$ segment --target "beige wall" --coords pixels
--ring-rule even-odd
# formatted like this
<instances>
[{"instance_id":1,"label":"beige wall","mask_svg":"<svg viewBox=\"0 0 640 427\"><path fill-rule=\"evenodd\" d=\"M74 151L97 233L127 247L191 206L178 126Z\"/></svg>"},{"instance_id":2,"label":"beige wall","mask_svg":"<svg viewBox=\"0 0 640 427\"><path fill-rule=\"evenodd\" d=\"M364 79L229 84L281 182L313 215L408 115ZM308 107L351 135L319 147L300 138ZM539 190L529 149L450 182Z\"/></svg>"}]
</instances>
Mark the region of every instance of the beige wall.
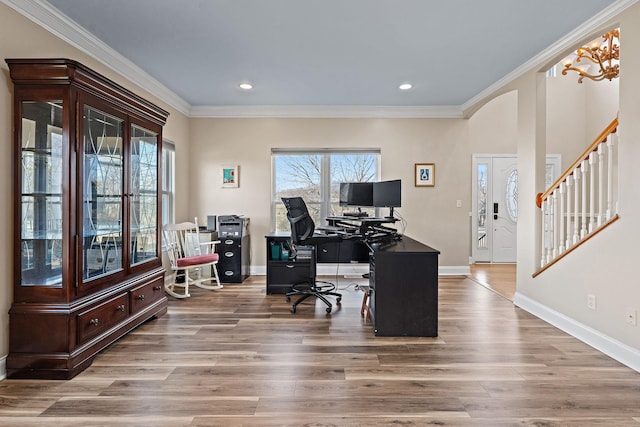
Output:
<instances>
[{"instance_id":1,"label":"beige wall","mask_svg":"<svg viewBox=\"0 0 640 427\"><path fill-rule=\"evenodd\" d=\"M403 183L402 208L396 209L407 222L406 234L434 247L441 251L440 265L468 267L470 176L470 156L466 120L390 119L193 119L191 129L190 190L191 194L190 217L217 214L241 214L251 218L252 250L252 266L265 266L264 236L271 231L271 148L371 147L380 148L382 153L381 176L383 180L401 178ZM432 188L416 188L413 184L415 162L435 163L436 185ZM222 164L239 165L239 189L219 188L219 171ZM456 208L456 200L463 200L463 208Z\"/></svg>"},{"instance_id":2,"label":"beige wall","mask_svg":"<svg viewBox=\"0 0 640 427\"><path fill-rule=\"evenodd\" d=\"M92 68L171 112L164 132L165 136L175 141L181 150L187 151L189 124L188 118L160 101L152 95L135 86L100 63L49 33L4 4L0 5L0 149L6 154L0 157L0 250L5 256L0 257L0 361L8 352L8 339L9 325L8 312L12 302L13 266L13 205L15 201L13 193L13 183L12 104L12 85L4 58L38 57L47 58L63 57L76 60ZM188 202L187 186L183 185L183 192L177 197L185 206Z\"/></svg>"},{"instance_id":3,"label":"beige wall","mask_svg":"<svg viewBox=\"0 0 640 427\"><path fill-rule=\"evenodd\" d=\"M523 238L536 240L535 231L539 229L538 219L530 215L519 225L518 266L518 293L516 301L595 344L605 352L608 348L618 359L640 370L640 336L638 327L625 323L626 311L634 310L640 313L640 288L636 284L637 242L640 237L640 199L638 195L640 176L640 170L635 163L640 156L640 146L637 141L640 130L640 105L637 100L640 89L640 37L640 5L636 4L618 17L621 30L621 73L619 81L619 178L620 219L602 233L597 235L557 264L535 278L530 277L536 268L536 254ZM530 144L519 145L519 154L525 156L524 162L529 165L535 163L540 147L533 151ZM520 191L531 193L534 177L528 176L519 181L527 186ZM597 301L596 310L587 309L587 294L595 294ZM604 106L607 115L616 110L615 106ZM593 117L593 113L586 111L586 117ZM589 96L598 96L592 92ZM529 102L536 102L530 97Z\"/></svg>"},{"instance_id":4,"label":"beige wall","mask_svg":"<svg viewBox=\"0 0 640 427\"><path fill-rule=\"evenodd\" d=\"M594 82L586 79L581 85L577 83L577 74L573 72L564 77L559 71L556 77L547 78L546 82L547 132L546 136L547 140L546 144L548 153L562 154L563 169L569 167L572 163L617 115L619 102L619 80Z\"/></svg>"}]
</instances>

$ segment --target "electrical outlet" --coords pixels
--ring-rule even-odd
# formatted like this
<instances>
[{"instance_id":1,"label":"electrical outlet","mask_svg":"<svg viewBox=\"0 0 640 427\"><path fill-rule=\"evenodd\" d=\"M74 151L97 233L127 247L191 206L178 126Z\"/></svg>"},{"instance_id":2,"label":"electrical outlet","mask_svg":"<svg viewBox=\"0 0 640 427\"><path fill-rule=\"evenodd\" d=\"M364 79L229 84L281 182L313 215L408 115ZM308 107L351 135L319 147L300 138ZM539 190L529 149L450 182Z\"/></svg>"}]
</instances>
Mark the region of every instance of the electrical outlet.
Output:
<instances>
[{"instance_id":1,"label":"electrical outlet","mask_svg":"<svg viewBox=\"0 0 640 427\"><path fill-rule=\"evenodd\" d=\"M625 318L626 322L630 325L635 326L637 325L637 314L636 310L630 309L626 311Z\"/></svg>"},{"instance_id":2,"label":"electrical outlet","mask_svg":"<svg viewBox=\"0 0 640 427\"><path fill-rule=\"evenodd\" d=\"M592 294L588 294L587 297L587 307L592 310L596 310L596 296Z\"/></svg>"}]
</instances>

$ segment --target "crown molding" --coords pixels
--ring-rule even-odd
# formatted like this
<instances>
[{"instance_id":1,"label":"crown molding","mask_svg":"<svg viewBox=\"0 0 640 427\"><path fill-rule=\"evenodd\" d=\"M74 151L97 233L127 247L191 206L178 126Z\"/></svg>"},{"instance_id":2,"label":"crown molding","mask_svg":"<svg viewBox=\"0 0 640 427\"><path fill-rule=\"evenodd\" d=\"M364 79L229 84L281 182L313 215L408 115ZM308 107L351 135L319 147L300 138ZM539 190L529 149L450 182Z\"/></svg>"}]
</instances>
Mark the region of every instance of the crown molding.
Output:
<instances>
[{"instance_id":1,"label":"crown molding","mask_svg":"<svg viewBox=\"0 0 640 427\"><path fill-rule=\"evenodd\" d=\"M576 46L592 35L597 30L602 29L603 26L612 24L612 20L622 12L640 0L619 0L608 7L544 50L466 102L461 107L464 117L467 117L488 99L507 85L528 72L534 70L538 70Z\"/></svg>"},{"instance_id":2,"label":"crown molding","mask_svg":"<svg viewBox=\"0 0 640 427\"><path fill-rule=\"evenodd\" d=\"M0 0L0 1L56 36L90 56L112 70L150 93L187 116L191 106L180 97L135 64L117 52L55 8L45 1L39 0Z\"/></svg>"},{"instance_id":3,"label":"crown molding","mask_svg":"<svg viewBox=\"0 0 640 427\"><path fill-rule=\"evenodd\" d=\"M457 106L345 106L326 106L298 105L292 106L264 105L256 106L193 106L190 111L190 117L199 118L256 118L261 117L265 118L272 117L295 118L436 118L451 119L463 117L461 108Z\"/></svg>"}]
</instances>

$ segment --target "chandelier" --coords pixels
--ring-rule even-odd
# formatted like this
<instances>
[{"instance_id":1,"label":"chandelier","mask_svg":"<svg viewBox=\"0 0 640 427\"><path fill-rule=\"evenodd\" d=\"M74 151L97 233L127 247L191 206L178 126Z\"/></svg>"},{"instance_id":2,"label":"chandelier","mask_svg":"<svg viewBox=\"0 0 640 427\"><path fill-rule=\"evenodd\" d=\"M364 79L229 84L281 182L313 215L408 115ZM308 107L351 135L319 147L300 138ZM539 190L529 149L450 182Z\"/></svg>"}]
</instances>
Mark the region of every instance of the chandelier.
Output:
<instances>
[{"instance_id":1,"label":"chandelier","mask_svg":"<svg viewBox=\"0 0 640 427\"><path fill-rule=\"evenodd\" d=\"M585 77L595 81L600 81L606 78L611 81L614 78L618 77L619 71L619 28L602 35L603 41L597 40L587 47L582 47L578 48L573 59L569 59L565 64L562 73L565 76L569 70L576 71L579 75L578 82L581 83ZM583 59L589 61L597 67L596 71L589 73L591 63L581 67L577 65Z\"/></svg>"}]
</instances>

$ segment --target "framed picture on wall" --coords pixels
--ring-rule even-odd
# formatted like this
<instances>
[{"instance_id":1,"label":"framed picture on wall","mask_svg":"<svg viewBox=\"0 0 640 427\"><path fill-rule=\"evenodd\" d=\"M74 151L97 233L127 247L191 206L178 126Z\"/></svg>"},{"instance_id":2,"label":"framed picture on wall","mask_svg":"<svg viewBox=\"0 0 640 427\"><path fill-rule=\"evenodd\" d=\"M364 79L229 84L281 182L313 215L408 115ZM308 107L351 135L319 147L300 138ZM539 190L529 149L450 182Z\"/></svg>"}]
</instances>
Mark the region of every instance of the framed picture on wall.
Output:
<instances>
[{"instance_id":1,"label":"framed picture on wall","mask_svg":"<svg viewBox=\"0 0 640 427\"><path fill-rule=\"evenodd\" d=\"M229 165L223 165L221 168L221 186L224 188L237 188L239 185L239 180L238 167L237 165L233 166Z\"/></svg>"},{"instance_id":2,"label":"framed picture on wall","mask_svg":"<svg viewBox=\"0 0 640 427\"><path fill-rule=\"evenodd\" d=\"M415 176L415 186L435 186L435 163L416 163L414 172Z\"/></svg>"}]
</instances>

